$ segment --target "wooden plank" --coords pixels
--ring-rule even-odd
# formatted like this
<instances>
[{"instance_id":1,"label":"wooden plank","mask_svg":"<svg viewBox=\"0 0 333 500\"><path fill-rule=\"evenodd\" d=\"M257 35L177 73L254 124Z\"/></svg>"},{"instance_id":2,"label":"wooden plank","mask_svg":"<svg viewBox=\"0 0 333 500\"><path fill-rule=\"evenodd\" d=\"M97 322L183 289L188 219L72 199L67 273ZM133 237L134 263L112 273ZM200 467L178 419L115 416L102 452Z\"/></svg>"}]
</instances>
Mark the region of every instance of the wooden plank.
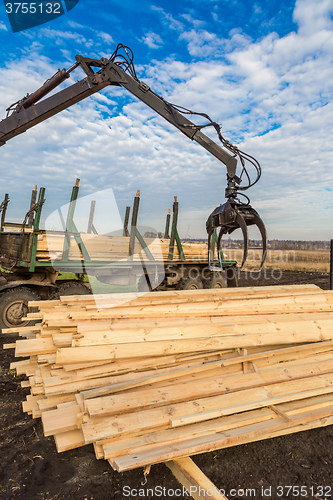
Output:
<instances>
[{"instance_id":1,"label":"wooden plank","mask_svg":"<svg viewBox=\"0 0 333 500\"><path fill-rule=\"evenodd\" d=\"M37 396L27 395L26 400L27 401L23 401L22 404L23 412L32 412L33 408L37 406L38 406L38 402L45 398L45 396Z\"/></svg>"},{"instance_id":2,"label":"wooden plank","mask_svg":"<svg viewBox=\"0 0 333 500\"><path fill-rule=\"evenodd\" d=\"M81 363L70 363L63 365L58 365L56 364L54 365L62 368L67 372L73 371L74 372L77 370L95 368L108 364L108 360L103 360L101 361L96 361Z\"/></svg>"},{"instance_id":3,"label":"wooden plank","mask_svg":"<svg viewBox=\"0 0 333 500\"><path fill-rule=\"evenodd\" d=\"M140 364L128 365L115 363L111 363L84 369L76 370L75 374L80 377L90 377L99 376L105 374L114 375L117 377L112 387L117 383L128 381L132 381L135 376L140 377L151 378L151 376L158 376L168 372L183 368L188 368L194 365L198 364L196 360L186 363L177 362L175 357L172 356L165 359L157 358L153 358L152 361L142 359Z\"/></svg>"},{"instance_id":4,"label":"wooden plank","mask_svg":"<svg viewBox=\"0 0 333 500\"><path fill-rule=\"evenodd\" d=\"M220 491L193 461L190 457L185 457L166 462L165 464L177 479L185 488L187 490L194 500L203 500L207 499L216 500L228 500L226 496L220 492Z\"/></svg>"},{"instance_id":5,"label":"wooden plank","mask_svg":"<svg viewBox=\"0 0 333 500\"><path fill-rule=\"evenodd\" d=\"M40 311L44 311L45 309L49 309L51 310L56 307L59 306L60 306L60 301L59 299L57 300L53 300L33 301L29 301L29 307L38 307ZM30 327L24 327L27 328L32 328Z\"/></svg>"},{"instance_id":6,"label":"wooden plank","mask_svg":"<svg viewBox=\"0 0 333 500\"><path fill-rule=\"evenodd\" d=\"M269 406L270 409L274 411L277 415L283 418L287 421L292 421L293 419L289 417L286 413L282 411L276 406L272 405L273 406Z\"/></svg>"},{"instance_id":7,"label":"wooden plank","mask_svg":"<svg viewBox=\"0 0 333 500\"><path fill-rule=\"evenodd\" d=\"M231 325L238 323L246 324L259 323L264 323L292 321L306 321L329 320L333 321L333 313L327 312L299 312L296 313L265 315L221 316L213 316L209 315L200 317L192 315L177 318L177 326L195 326L211 324L220 326ZM123 329L136 328L138 325L138 318L119 317L115 318L111 316L108 318L95 318L88 320L78 320L77 325L78 333L83 333L87 331L109 330L113 331ZM160 317L156 318L142 317L139 323L141 328L167 327L171 327L175 326L175 319L171 317Z\"/></svg>"},{"instance_id":8,"label":"wooden plank","mask_svg":"<svg viewBox=\"0 0 333 500\"><path fill-rule=\"evenodd\" d=\"M143 372L136 374L132 372L114 377L114 383L94 390L87 390L82 392L84 399L89 399L120 392L149 385L149 387L163 387L167 381L168 385L177 383L178 380L185 384L188 381L193 381L193 375L197 375L196 380L203 378L221 374L221 368L216 368L215 363L219 366L222 364L218 362L198 364L196 359L193 363L188 363L187 366L183 364L170 367L156 369ZM237 371L237 365L233 365L231 369L225 369L224 372L226 374Z\"/></svg>"},{"instance_id":9,"label":"wooden plank","mask_svg":"<svg viewBox=\"0 0 333 500\"><path fill-rule=\"evenodd\" d=\"M17 334L35 333L40 332L41 328L41 324L38 324L34 326L21 327L17 327L2 329L2 334L6 334L19 333ZM35 304L37 304L33 307L38 307L39 302L41 301L36 301Z\"/></svg>"},{"instance_id":10,"label":"wooden plank","mask_svg":"<svg viewBox=\"0 0 333 500\"><path fill-rule=\"evenodd\" d=\"M56 364L65 364L71 362L84 362L94 360L98 361L105 360L116 360L130 357L133 358L141 358L147 356L155 356L174 355L182 353L222 350L236 348L247 348L253 346L263 345L267 346L279 344L293 344L333 339L333 330L324 333L319 329L315 332L284 333L278 336L275 333L271 334L261 334L218 336L193 339L170 340L170 341L135 342L124 344L115 344L92 346L59 348L56 353Z\"/></svg>"},{"instance_id":11,"label":"wooden plank","mask_svg":"<svg viewBox=\"0 0 333 500\"><path fill-rule=\"evenodd\" d=\"M26 356L30 356L36 354L47 354L51 353L56 352L56 348L53 343L52 338L36 338L38 339L17 340L15 346L15 357Z\"/></svg>"},{"instance_id":12,"label":"wooden plank","mask_svg":"<svg viewBox=\"0 0 333 500\"><path fill-rule=\"evenodd\" d=\"M138 292L115 294L103 296L99 295L93 299L81 301L82 310L92 312L97 309L110 307L118 304L118 307L146 306L189 303L225 301L229 302L235 300L249 300L256 297L256 300L263 299L283 297L288 301L291 295L290 291L282 289L282 290L270 287L269 292L264 287L260 287L255 292L249 288L241 289L210 289L209 291L206 289L186 291L167 291L162 294L158 292L152 292L145 294ZM298 296L310 295L316 298L326 294L322 290L307 288L303 290L298 290L293 293L293 297ZM73 303L66 300L67 305Z\"/></svg>"},{"instance_id":13,"label":"wooden plank","mask_svg":"<svg viewBox=\"0 0 333 500\"><path fill-rule=\"evenodd\" d=\"M239 427L277 418L277 415L268 408L262 408L260 409L229 416L222 417L207 422L189 425L182 428L171 428L141 433L132 437L115 438L98 442L102 447L105 459L110 459L119 456L132 454L134 449L139 451L146 446L150 446L158 447L170 443L187 440L187 439L221 432Z\"/></svg>"},{"instance_id":14,"label":"wooden plank","mask_svg":"<svg viewBox=\"0 0 333 500\"><path fill-rule=\"evenodd\" d=\"M73 333L58 333L52 335L52 339L54 346L59 347L68 347L72 346Z\"/></svg>"},{"instance_id":15,"label":"wooden plank","mask_svg":"<svg viewBox=\"0 0 333 500\"><path fill-rule=\"evenodd\" d=\"M142 317L185 316L194 314L195 316L220 315L229 315L270 314L279 313L283 310L284 314L298 312L333 311L333 303L328 292L321 293L298 296L259 299L257 300L222 300L215 302L210 302L207 297L207 301L198 303L187 302L175 305L171 302L167 304L145 306L141 305L134 305L119 307L115 307L98 311L74 311L70 317L76 321L86 318L95 318L124 316L141 318Z\"/></svg>"},{"instance_id":16,"label":"wooden plank","mask_svg":"<svg viewBox=\"0 0 333 500\"><path fill-rule=\"evenodd\" d=\"M101 366L91 374L85 377L79 377L80 371L70 378L66 373L60 377L54 376L43 379L44 386L49 388L52 386L58 386L55 390L58 392L67 392L65 386L74 382L82 382L82 378L97 377L101 377L100 381L93 382L92 385L99 388L95 389L84 389L84 385L77 386L77 389L83 390L82 396L86 399L106 395L137 387L144 387L145 385L161 387L163 381L168 381L168 385L180 382L193 381L193 375L197 373L196 380L208 377L212 378L224 374L224 376L241 370L241 364L246 357L232 358L229 363L221 358L217 361L209 362L206 357L184 364L176 364L176 366L159 367L158 374L156 374L156 365L150 370L143 372L135 373L138 369L138 366L133 366L134 373L128 371L124 374L117 374L113 372L112 364ZM325 352L325 348L321 345L327 343L321 343L311 347L305 346L298 353L295 347L290 350L282 348L279 356L276 351L272 351L277 355L273 358L275 363L281 363L283 360L283 369L306 363L310 370L312 367L309 363L320 363L330 361L332 356L330 352ZM260 364L261 369L267 370L271 370L270 365L266 360ZM317 353L315 358L308 357L305 361L301 354L306 357ZM324 349L324 354L319 354L321 350L320 348ZM262 353L253 356L262 357ZM70 390L76 389L74 385ZM110 376L109 380L104 377ZM110 381L110 385L105 383ZM200 364L196 363L200 360ZM319 369L315 366L315 370ZM323 370L322 366L319 370ZM59 373L58 369L55 373ZM314 370L310 373L314 374Z\"/></svg>"},{"instance_id":17,"label":"wooden plank","mask_svg":"<svg viewBox=\"0 0 333 500\"><path fill-rule=\"evenodd\" d=\"M223 432L233 430L241 427L245 430L251 425L271 421L273 426L278 419L278 415L266 407L265 409L256 410L214 420L207 422L204 426L202 423L188 426L182 429L170 429L148 433L130 438L116 439L100 441L103 452L102 458L111 459L119 457L124 457L135 454L140 454L155 450L156 454L165 447L182 449L182 452L178 456L186 455L189 453L186 448L188 442L198 438L208 437L210 439L223 435ZM306 414L308 418L310 410L314 419L316 419L316 415L312 414L314 410L320 410L320 404L315 408L306 406ZM305 409L301 407L294 411L295 416L302 414L304 415ZM329 403L326 403L326 407L330 412Z\"/></svg>"},{"instance_id":18,"label":"wooden plank","mask_svg":"<svg viewBox=\"0 0 333 500\"><path fill-rule=\"evenodd\" d=\"M46 410L56 409L58 405L68 402L72 402L74 401L73 396L72 394L68 395L64 395L52 397L48 396L46 397L44 394L43 399L38 400L38 406L41 412L48 411Z\"/></svg>"},{"instance_id":19,"label":"wooden plank","mask_svg":"<svg viewBox=\"0 0 333 500\"><path fill-rule=\"evenodd\" d=\"M283 418L278 418L272 422L270 420L247 426L244 428L240 427L226 432L204 436L178 443L168 444L163 447L151 450L147 449L141 453L134 452L132 455L122 456L110 460L112 467L117 471L121 472L150 464L159 463L181 457L215 450L269 438L288 433L297 432L315 427L329 425L333 424L333 409L325 411L321 411L316 414L305 412L292 422L286 422Z\"/></svg>"},{"instance_id":20,"label":"wooden plank","mask_svg":"<svg viewBox=\"0 0 333 500\"><path fill-rule=\"evenodd\" d=\"M170 422L173 427L185 425L195 422L200 422L228 414L236 413L238 409L241 411L246 411L255 407L268 406L273 406L289 401L295 401L297 400L324 394L333 394L333 389L332 382L328 382L328 386L324 383L323 387L318 387L317 384L318 380L314 380L310 382L310 379L302 382L302 388L307 387L307 390L297 393L296 392L291 395L287 392L283 395L278 395L274 397L268 398L265 402L257 403L252 402L247 405L242 405L238 407L234 406L233 409L229 408L225 408L220 410L214 410L176 418L172 418ZM295 387L293 380L292 384ZM316 388L310 388L311 386Z\"/></svg>"},{"instance_id":21,"label":"wooden plank","mask_svg":"<svg viewBox=\"0 0 333 500\"><path fill-rule=\"evenodd\" d=\"M109 375L105 373L93 378L86 378L80 379L79 377L75 376L71 378L51 377L44 379L44 391L46 395L66 394L78 391L84 391L83 393L84 397L90 397L102 394L106 391L108 394L119 377L114 374ZM102 388L97 390L96 388Z\"/></svg>"},{"instance_id":22,"label":"wooden plank","mask_svg":"<svg viewBox=\"0 0 333 500\"><path fill-rule=\"evenodd\" d=\"M109 416L92 418L81 426L87 442L93 442L98 440L130 435L150 429L163 429L173 426L183 425L260 408L290 401L294 401L320 395L333 393L333 375L323 375L302 380L301 393L299 381L291 381L259 388L247 389L233 393L203 398L185 402L170 404L166 407L152 408L144 408L134 412L115 415L111 420Z\"/></svg>"},{"instance_id":23,"label":"wooden plank","mask_svg":"<svg viewBox=\"0 0 333 500\"><path fill-rule=\"evenodd\" d=\"M3 344L3 349L10 349L15 348L15 343L10 343L6 344Z\"/></svg>"},{"instance_id":24,"label":"wooden plank","mask_svg":"<svg viewBox=\"0 0 333 500\"><path fill-rule=\"evenodd\" d=\"M42 413L42 421L44 433L45 436L48 436L56 434L60 434L68 431L77 430L78 427L77 422L78 415L80 414L80 407L75 403L70 403L70 405L63 408L59 408L55 410L46 411Z\"/></svg>"},{"instance_id":25,"label":"wooden plank","mask_svg":"<svg viewBox=\"0 0 333 500\"><path fill-rule=\"evenodd\" d=\"M11 362L10 367L10 369L15 369L17 374L17 375L26 374L27 374L27 372L31 370L35 370L38 366L36 362L31 361L31 359L27 359L23 360L14 362Z\"/></svg>"},{"instance_id":26,"label":"wooden plank","mask_svg":"<svg viewBox=\"0 0 333 500\"><path fill-rule=\"evenodd\" d=\"M126 392L123 394L117 394L85 401L85 408L88 412L90 416L111 415L132 411L137 408L156 407L162 405L170 404L222 394L227 394L236 391L240 391L251 388L266 386L269 391L269 384L275 384L282 383L289 380L303 380L313 376L333 372L333 357L324 363L316 360L311 363L307 363L299 367L279 367L257 373L236 374L226 375L222 372L220 376L209 376L203 379L195 379L184 384L182 380L175 384L156 388L152 387L138 391Z\"/></svg>"},{"instance_id":27,"label":"wooden plank","mask_svg":"<svg viewBox=\"0 0 333 500\"><path fill-rule=\"evenodd\" d=\"M184 327L180 326L166 327L144 328L139 327L125 330L111 330L94 331L75 334L72 337L66 337L68 343L70 338L73 339L72 347L79 347L125 343L148 342L202 338L237 335L246 335L247 337L251 334L273 334L281 338L283 334L296 335L300 332L300 326L299 321L293 321L277 322L273 321L269 323L236 324L221 326L214 325L192 326ZM317 321L303 321L301 334L322 334L322 340L333 337L332 320L319 320ZM61 335L57 336L53 335L53 339L61 342Z\"/></svg>"},{"instance_id":28,"label":"wooden plank","mask_svg":"<svg viewBox=\"0 0 333 500\"><path fill-rule=\"evenodd\" d=\"M110 459L119 456L133 454L133 450L139 451L146 446L153 446L156 448L162 445L184 441L194 437L205 436L215 433L219 433L239 427L245 427L260 422L277 419L278 415L267 407L233 415L221 417L217 419L190 425L180 428L172 428L144 433L128 438L115 438L108 440L100 441L105 458ZM312 411L324 408L329 408L331 404L331 394L294 402L286 403L275 407L291 417L304 412L304 407L308 411Z\"/></svg>"},{"instance_id":29,"label":"wooden plank","mask_svg":"<svg viewBox=\"0 0 333 500\"><path fill-rule=\"evenodd\" d=\"M255 298L253 297L271 299L284 298L290 301L290 297L304 297L305 300L310 300L310 297L319 298L325 296L329 296L331 292L322 290L318 287L314 287L304 286L299 288L292 286L281 287L277 286L269 286L267 287L252 287L225 289L212 289L169 291L161 292L152 292L148 294L141 294L137 292L126 293L100 294L98 296L99 302L112 303L126 298L131 305L143 303L156 304L175 303L194 302L203 300L207 302L207 297L212 295L215 300L228 300L226 301L251 299ZM64 305L72 305L80 303L84 308L89 306L91 308L96 307L96 298L91 296L81 296L82 299L61 297L59 302ZM45 307L49 307L49 301Z\"/></svg>"},{"instance_id":30,"label":"wooden plank","mask_svg":"<svg viewBox=\"0 0 333 500\"><path fill-rule=\"evenodd\" d=\"M274 296L280 293L288 294L295 293L322 293L322 291L317 285L309 284L300 285L281 285L254 287L239 287L227 289L214 289L213 293L228 297L229 299L234 296L247 296L251 295L253 298L257 294L263 293ZM149 297L152 299L161 300L185 296L194 301L197 297L206 296L211 294L213 290L203 289L199 289L195 290L169 290L162 292L150 292ZM70 304L80 302L85 303L95 303L94 297L78 295L76 296L64 296L59 299L62 304ZM98 299L107 301L117 298L119 299L123 297L123 293L114 293L110 294L99 294ZM139 294L131 292L125 296L136 298Z\"/></svg>"},{"instance_id":31,"label":"wooden plank","mask_svg":"<svg viewBox=\"0 0 333 500\"><path fill-rule=\"evenodd\" d=\"M55 353L50 353L52 354L45 354L37 355L37 359L38 363L47 363L50 365L55 364L56 360L56 356Z\"/></svg>"},{"instance_id":32,"label":"wooden plank","mask_svg":"<svg viewBox=\"0 0 333 500\"><path fill-rule=\"evenodd\" d=\"M194 380L189 378L191 374L203 372L203 377L205 377L204 372L208 370L211 374L212 369L219 368L220 365L215 366L214 362L206 362L206 360L194 359L193 361L168 364L164 363L158 366L154 365L143 369L134 365L122 371L114 371L112 363L98 367L93 374L81 375L81 369L73 374L65 371L55 370L52 372L50 377L43 379L44 386L51 386L65 384L77 381L110 377L111 383L104 386L106 393L112 393L121 391L133 387L137 387L154 384L167 380L181 377L186 377L185 379ZM233 373L239 371L238 365L232 365L222 370L226 373ZM221 373L221 370L217 370L216 373Z\"/></svg>"},{"instance_id":33,"label":"wooden plank","mask_svg":"<svg viewBox=\"0 0 333 500\"><path fill-rule=\"evenodd\" d=\"M108 372L111 365L112 365L114 374L115 373L134 371L151 367L152 368L156 368L160 366L177 363L177 356L166 356L162 358L160 357L147 357L143 359L132 359L128 358L117 361L104 360L80 363L70 363L62 365L65 371L74 371L78 373L82 373L86 375L83 370L97 369L97 373L102 366L106 366ZM90 374L94 376L94 373Z\"/></svg>"},{"instance_id":34,"label":"wooden plank","mask_svg":"<svg viewBox=\"0 0 333 500\"><path fill-rule=\"evenodd\" d=\"M85 444L83 433L79 428L75 430L69 431L61 433L54 435L55 442L58 453L59 452L67 451L73 449L84 446Z\"/></svg>"}]
</instances>

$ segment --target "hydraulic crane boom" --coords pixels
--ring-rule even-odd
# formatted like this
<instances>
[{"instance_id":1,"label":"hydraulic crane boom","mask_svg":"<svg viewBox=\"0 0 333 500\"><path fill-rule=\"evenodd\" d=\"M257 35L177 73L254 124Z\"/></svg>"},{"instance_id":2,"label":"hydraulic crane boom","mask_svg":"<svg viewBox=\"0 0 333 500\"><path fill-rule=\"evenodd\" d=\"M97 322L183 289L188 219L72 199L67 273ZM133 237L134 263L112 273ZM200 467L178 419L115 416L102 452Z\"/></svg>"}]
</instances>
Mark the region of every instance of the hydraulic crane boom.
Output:
<instances>
[{"instance_id":1,"label":"hydraulic crane boom","mask_svg":"<svg viewBox=\"0 0 333 500\"><path fill-rule=\"evenodd\" d=\"M226 196L228 200L224 205L220 205L211 215L207 221L207 227L209 246L213 230L221 226L218 242L219 251L223 234L230 233L239 227L242 229L244 237L244 250L243 265L247 255L247 225L256 224L259 228L263 241L263 263L266 252L266 233L264 225L258 214L249 204L249 200L246 196L247 203L242 203L237 197L240 190L244 190L256 183L260 177L261 171L260 166L256 160L242 152L223 138L219 125L211 120L208 115L201 113L195 113L186 109L171 104L151 90L149 86L138 79L134 68L132 51L127 47L119 45L110 58L93 59L77 55L75 64L68 70L58 70L41 88L10 106L7 110L7 117L0 122L0 146L5 144L8 140L24 132L30 128L78 102L110 85L124 88L139 99L192 140L198 143L227 167L227 181ZM78 66L82 67L87 76L80 81L42 100L49 92L65 81ZM217 132L223 148L216 143L203 133L201 129L208 126L213 126ZM242 164L242 175L245 171L248 182L248 186L240 187L241 177L236 176L237 162L237 156ZM205 118L209 122L204 125L196 125L187 118L184 114L198 115ZM257 176L255 181L251 183L245 164L246 159L256 168ZM125 51L125 55L120 53L121 49Z\"/></svg>"},{"instance_id":2,"label":"hydraulic crane boom","mask_svg":"<svg viewBox=\"0 0 333 500\"><path fill-rule=\"evenodd\" d=\"M197 142L227 166L229 176L234 178L237 162L236 158L225 151L199 130L194 124L175 109L170 110L170 106L144 83L136 80L114 63L104 58L99 60L86 58L80 55L76 56L77 63L69 70L59 70L51 79L46 82L42 88L25 98L17 104L15 111L0 124L0 145L30 128L78 102L110 85L123 87L168 121L191 139ZM79 65L84 69L88 76L80 81L50 97L38 102L42 97L69 77L69 72ZM100 73L94 73L92 67L100 68Z\"/></svg>"}]
</instances>

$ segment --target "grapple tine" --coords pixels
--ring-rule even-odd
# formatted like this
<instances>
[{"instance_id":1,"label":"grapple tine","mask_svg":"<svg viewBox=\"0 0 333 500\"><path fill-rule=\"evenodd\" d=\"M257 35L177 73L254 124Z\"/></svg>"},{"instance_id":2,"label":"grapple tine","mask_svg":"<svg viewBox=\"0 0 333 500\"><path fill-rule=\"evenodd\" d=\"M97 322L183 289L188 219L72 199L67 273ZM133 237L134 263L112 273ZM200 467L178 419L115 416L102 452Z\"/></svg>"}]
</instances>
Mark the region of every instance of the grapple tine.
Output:
<instances>
[{"instance_id":1,"label":"grapple tine","mask_svg":"<svg viewBox=\"0 0 333 500\"><path fill-rule=\"evenodd\" d=\"M240 213L238 213L236 218L236 222L241 229L243 234L244 242L244 250L242 263L240 267L241 270L247 258L248 250L248 232L246 223L243 217Z\"/></svg>"},{"instance_id":2,"label":"grapple tine","mask_svg":"<svg viewBox=\"0 0 333 500\"><path fill-rule=\"evenodd\" d=\"M208 263L210 269L211 267L211 239L213 232L210 232L208 235Z\"/></svg>"},{"instance_id":3,"label":"grapple tine","mask_svg":"<svg viewBox=\"0 0 333 500\"><path fill-rule=\"evenodd\" d=\"M223 265L221 255L221 243L223 235L227 233L228 231L228 229L224 226L222 226L220 230L217 242L217 249L218 257L221 269L223 270Z\"/></svg>"},{"instance_id":4,"label":"grapple tine","mask_svg":"<svg viewBox=\"0 0 333 500\"><path fill-rule=\"evenodd\" d=\"M265 226L261 218L257 214L253 214L253 222L258 228L260 232L262 238L263 252L260 266L259 270L261 269L263 265L266 258L267 250L267 235Z\"/></svg>"}]
</instances>

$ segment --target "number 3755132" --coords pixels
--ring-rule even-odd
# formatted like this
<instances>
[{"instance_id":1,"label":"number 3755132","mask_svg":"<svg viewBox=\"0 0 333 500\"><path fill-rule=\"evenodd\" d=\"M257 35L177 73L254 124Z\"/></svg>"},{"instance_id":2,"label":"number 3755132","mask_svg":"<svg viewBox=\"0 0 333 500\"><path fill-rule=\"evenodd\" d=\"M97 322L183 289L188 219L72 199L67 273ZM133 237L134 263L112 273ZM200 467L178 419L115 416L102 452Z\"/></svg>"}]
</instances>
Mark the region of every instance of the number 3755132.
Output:
<instances>
[{"instance_id":1,"label":"number 3755132","mask_svg":"<svg viewBox=\"0 0 333 500\"><path fill-rule=\"evenodd\" d=\"M19 3L15 2L11 3L6 3L6 10L7 14L33 14L37 13L40 14L44 13L49 14L61 14L61 4L56 2L54 3L49 2L45 3L46 2L34 3Z\"/></svg>"}]
</instances>

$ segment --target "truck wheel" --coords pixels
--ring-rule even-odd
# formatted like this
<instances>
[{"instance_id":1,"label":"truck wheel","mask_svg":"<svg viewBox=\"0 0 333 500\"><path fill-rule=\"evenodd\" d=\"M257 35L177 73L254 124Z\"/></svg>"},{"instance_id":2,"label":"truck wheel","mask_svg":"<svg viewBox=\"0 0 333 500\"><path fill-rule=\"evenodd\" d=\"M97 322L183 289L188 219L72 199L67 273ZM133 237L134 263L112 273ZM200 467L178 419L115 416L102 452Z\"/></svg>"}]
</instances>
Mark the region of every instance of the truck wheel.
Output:
<instances>
[{"instance_id":1,"label":"truck wheel","mask_svg":"<svg viewBox=\"0 0 333 500\"><path fill-rule=\"evenodd\" d=\"M179 282L176 287L177 290L189 290L202 289L203 287L203 282L198 278L182 278Z\"/></svg>"},{"instance_id":2,"label":"truck wheel","mask_svg":"<svg viewBox=\"0 0 333 500\"><path fill-rule=\"evenodd\" d=\"M65 282L58 285L58 289L51 295L50 300L56 300L60 298L61 296L82 295L87 295L92 293L90 289L85 285L81 282L77 282L73 281L74 282Z\"/></svg>"},{"instance_id":3,"label":"truck wheel","mask_svg":"<svg viewBox=\"0 0 333 500\"><path fill-rule=\"evenodd\" d=\"M40 300L39 295L35 292L28 288L19 287L14 289L6 291L0 295L0 328L9 328L29 326L35 324L37 321L30 320L22 321L22 318L25 317L28 312L33 312L37 309L28 308L28 302L33 301Z\"/></svg>"},{"instance_id":4,"label":"truck wheel","mask_svg":"<svg viewBox=\"0 0 333 500\"><path fill-rule=\"evenodd\" d=\"M204 281L204 288L227 288L227 282L225 277L219 274L215 276L213 276L205 280Z\"/></svg>"}]
</instances>

